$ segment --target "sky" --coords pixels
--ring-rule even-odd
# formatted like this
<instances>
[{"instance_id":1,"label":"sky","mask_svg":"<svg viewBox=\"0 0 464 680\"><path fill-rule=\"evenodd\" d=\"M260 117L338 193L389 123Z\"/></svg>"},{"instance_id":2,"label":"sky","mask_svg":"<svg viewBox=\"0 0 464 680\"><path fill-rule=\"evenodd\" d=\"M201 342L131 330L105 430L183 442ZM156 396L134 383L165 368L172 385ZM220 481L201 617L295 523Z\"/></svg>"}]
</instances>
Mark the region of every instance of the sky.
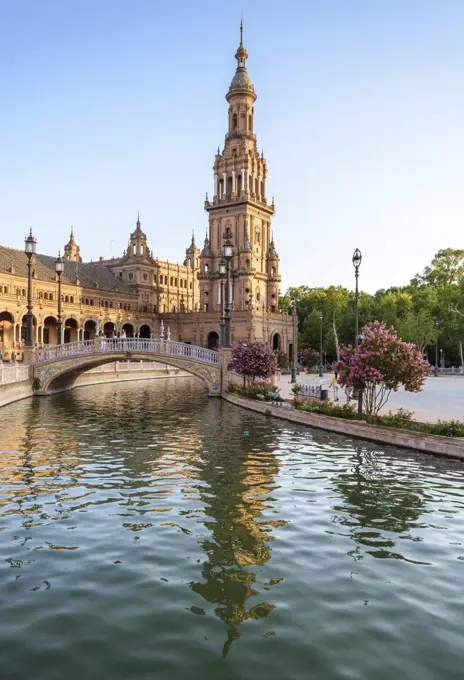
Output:
<instances>
[{"instance_id":1,"label":"sky","mask_svg":"<svg viewBox=\"0 0 464 680\"><path fill-rule=\"evenodd\" d=\"M121 255L136 221L138 211L151 248L159 258L182 262L193 228L202 244L207 224L203 203L206 192L213 193L212 162L227 130L227 89L235 70L241 12L244 20L244 42L249 54L248 70L258 96L255 106L255 131L268 163L268 198L275 196L274 236L281 263L282 291L293 285L353 287L352 253L356 247L363 251L359 286L368 291L405 284L428 264L438 249L464 247L463 219L464 185L464 48L463 44L464 4L461 0L248 0L241 5L204 0L26 0L0 0L0 244L20 248L31 225L41 253L54 254L68 241L71 223L84 260Z\"/></svg>"}]
</instances>

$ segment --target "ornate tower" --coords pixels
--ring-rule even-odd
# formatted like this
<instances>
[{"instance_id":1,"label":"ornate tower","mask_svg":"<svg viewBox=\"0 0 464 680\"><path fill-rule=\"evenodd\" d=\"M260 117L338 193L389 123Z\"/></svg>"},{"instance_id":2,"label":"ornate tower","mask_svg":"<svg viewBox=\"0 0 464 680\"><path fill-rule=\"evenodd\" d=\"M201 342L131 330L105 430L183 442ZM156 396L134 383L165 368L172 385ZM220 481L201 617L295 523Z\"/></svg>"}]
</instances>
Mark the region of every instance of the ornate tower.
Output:
<instances>
[{"instance_id":1,"label":"ornate tower","mask_svg":"<svg viewBox=\"0 0 464 680\"><path fill-rule=\"evenodd\" d=\"M213 167L214 175L214 194L212 202L205 200L205 209L209 215L209 236L200 257L200 309L204 311L218 311L220 307L220 282L218 274L218 266L221 259L224 235L228 233L234 245L234 256L232 262L232 286L233 306L234 310L249 310L253 312L277 311L279 274L278 269L278 257L271 239L271 219L275 211L274 202L268 203L266 194L267 164L263 154L258 153L256 137L254 133L254 106L257 96L247 71L248 54L243 43L243 23L240 27L240 43L236 53L237 67L226 96L229 105L227 134L222 152L218 149Z\"/></svg>"},{"instance_id":2,"label":"ornate tower","mask_svg":"<svg viewBox=\"0 0 464 680\"><path fill-rule=\"evenodd\" d=\"M71 225L70 239L68 243L64 247L64 259L72 261L82 262L82 259L80 255L80 249L75 240L73 232L73 228Z\"/></svg>"}]
</instances>

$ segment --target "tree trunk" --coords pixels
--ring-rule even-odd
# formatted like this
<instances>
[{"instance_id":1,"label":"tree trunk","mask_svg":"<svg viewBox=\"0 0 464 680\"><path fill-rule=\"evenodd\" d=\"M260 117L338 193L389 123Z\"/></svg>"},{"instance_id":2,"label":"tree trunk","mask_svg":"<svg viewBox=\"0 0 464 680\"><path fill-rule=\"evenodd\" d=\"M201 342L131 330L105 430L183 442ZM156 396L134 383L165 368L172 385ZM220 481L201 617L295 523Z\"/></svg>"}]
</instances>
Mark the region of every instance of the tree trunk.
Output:
<instances>
[{"instance_id":1,"label":"tree trunk","mask_svg":"<svg viewBox=\"0 0 464 680\"><path fill-rule=\"evenodd\" d=\"M333 328L334 339L336 351L337 359L338 363L340 360L340 349L337 330L335 316L335 310L333 313L333 318L332 322Z\"/></svg>"},{"instance_id":2,"label":"tree trunk","mask_svg":"<svg viewBox=\"0 0 464 680\"><path fill-rule=\"evenodd\" d=\"M461 368L464 367L463 349L463 345L461 340L459 340L459 350L460 356Z\"/></svg>"}]
</instances>

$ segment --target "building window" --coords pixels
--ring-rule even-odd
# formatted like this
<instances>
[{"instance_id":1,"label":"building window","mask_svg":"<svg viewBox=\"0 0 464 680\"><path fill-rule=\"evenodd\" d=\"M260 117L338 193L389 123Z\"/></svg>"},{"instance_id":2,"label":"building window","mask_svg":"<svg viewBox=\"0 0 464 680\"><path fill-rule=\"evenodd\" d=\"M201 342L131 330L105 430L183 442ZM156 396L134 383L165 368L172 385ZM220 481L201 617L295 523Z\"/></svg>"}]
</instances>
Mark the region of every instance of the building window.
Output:
<instances>
[{"instance_id":1,"label":"building window","mask_svg":"<svg viewBox=\"0 0 464 680\"><path fill-rule=\"evenodd\" d=\"M192 290L193 286L193 282L190 282L190 290Z\"/></svg>"},{"instance_id":2,"label":"building window","mask_svg":"<svg viewBox=\"0 0 464 680\"><path fill-rule=\"evenodd\" d=\"M26 290L24 289L22 289L21 294L24 298L26 295Z\"/></svg>"},{"instance_id":3,"label":"building window","mask_svg":"<svg viewBox=\"0 0 464 680\"><path fill-rule=\"evenodd\" d=\"M72 296L70 296L70 300L69 300L71 304L74 304L74 297Z\"/></svg>"},{"instance_id":4,"label":"building window","mask_svg":"<svg viewBox=\"0 0 464 680\"><path fill-rule=\"evenodd\" d=\"M49 300L52 301L53 301L54 297L53 293L49 293Z\"/></svg>"}]
</instances>

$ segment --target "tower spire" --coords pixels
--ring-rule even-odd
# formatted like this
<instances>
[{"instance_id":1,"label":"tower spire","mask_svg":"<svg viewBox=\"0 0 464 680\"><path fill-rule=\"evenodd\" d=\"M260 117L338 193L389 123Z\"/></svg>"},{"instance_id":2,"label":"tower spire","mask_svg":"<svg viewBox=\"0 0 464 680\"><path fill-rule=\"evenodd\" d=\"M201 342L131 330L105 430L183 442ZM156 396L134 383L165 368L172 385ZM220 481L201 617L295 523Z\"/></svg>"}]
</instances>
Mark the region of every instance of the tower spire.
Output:
<instances>
[{"instance_id":1,"label":"tower spire","mask_svg":"<svg viewBox=\"0 0 464 680\"><path fill-rule=\"evenodd\" d=\"M243 46L243 16L241 17L240 30L240 45Z\"/></svg>"}]
</instances>

